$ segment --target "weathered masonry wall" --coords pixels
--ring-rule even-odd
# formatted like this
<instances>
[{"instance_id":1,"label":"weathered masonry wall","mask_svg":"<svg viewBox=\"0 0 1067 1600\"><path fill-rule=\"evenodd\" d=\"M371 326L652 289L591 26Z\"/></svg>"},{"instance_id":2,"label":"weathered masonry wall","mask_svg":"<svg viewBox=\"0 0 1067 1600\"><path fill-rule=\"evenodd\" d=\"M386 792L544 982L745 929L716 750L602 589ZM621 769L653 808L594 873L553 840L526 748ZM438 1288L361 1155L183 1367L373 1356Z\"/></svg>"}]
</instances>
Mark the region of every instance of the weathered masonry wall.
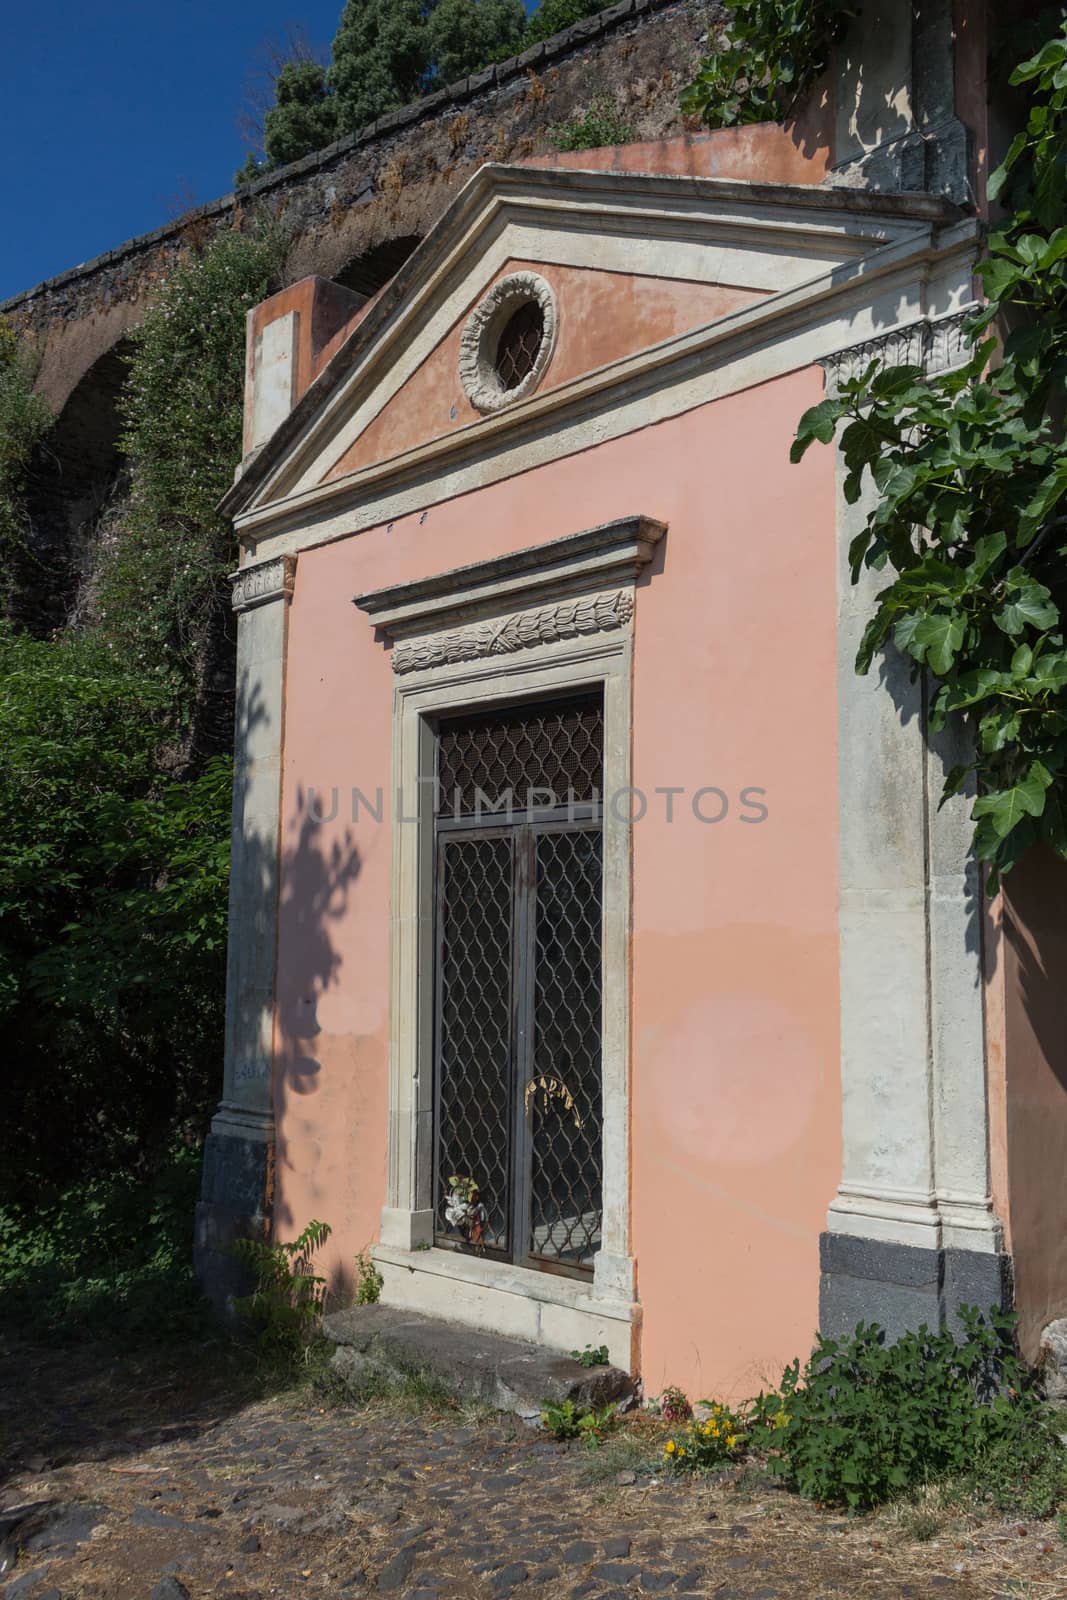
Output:
<instances>
[{"instance_id":1,"label":"weathered masonry wall","mask_svg":"<svg viewBox=\"0 0 1067 1600\"><path fill-rule=\"evenodd\" d=\"M362 131L4 302L0 310L20 332L36 337L42 355L37 387L58 414L98 361L140 320L146 298L182 250L264 207L293 229L285 276L291 282L313 272L371 293L390 277L475 169L487 161L519 160L554 149L550 131L603 94L615 102L640 139L680 132L679 91L690 78L704 37L722 8L680 0L622 0L617 4L515 57L380 119Z\"/></svg>"}]
</instances>

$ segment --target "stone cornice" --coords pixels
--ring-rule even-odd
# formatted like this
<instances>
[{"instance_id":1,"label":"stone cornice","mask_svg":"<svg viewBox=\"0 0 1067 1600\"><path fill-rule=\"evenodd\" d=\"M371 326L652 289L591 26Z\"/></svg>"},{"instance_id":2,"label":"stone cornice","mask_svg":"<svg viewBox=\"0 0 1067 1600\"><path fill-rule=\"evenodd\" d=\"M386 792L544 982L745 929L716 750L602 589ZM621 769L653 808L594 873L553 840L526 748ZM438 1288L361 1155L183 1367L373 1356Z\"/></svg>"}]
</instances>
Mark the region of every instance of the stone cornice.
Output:
<instances>
[{"instance_id":1,"label":"stone cornice","mask_svg":"<svg viewBox=\"0 0 1067 1600\"><path fill-rule=\"evenodd\" d=\"M238 613L281 599L290 599L293 593L297 558L291 554L246 566L230 575L232 609Z\"/></svg>"},{"instance_id":2,"label":"stone cornice","mask_svg":"<svg viewBox=\"0 0 1067 1600\"><path fill-rule=\"evenodd\" d=\"M632 613L612 591L633 583L652 558L666 526L645 516L636 515L414 582L356 596L353 603L393 642L421 634L424 650L401 649L396 671L406 671L441 660L471 659L484 654L503 653L565 637L623 626ZM490 617L483 628L472 625ZM582 608L571 603L581 596Z\"/></svg>"}]
</instances>

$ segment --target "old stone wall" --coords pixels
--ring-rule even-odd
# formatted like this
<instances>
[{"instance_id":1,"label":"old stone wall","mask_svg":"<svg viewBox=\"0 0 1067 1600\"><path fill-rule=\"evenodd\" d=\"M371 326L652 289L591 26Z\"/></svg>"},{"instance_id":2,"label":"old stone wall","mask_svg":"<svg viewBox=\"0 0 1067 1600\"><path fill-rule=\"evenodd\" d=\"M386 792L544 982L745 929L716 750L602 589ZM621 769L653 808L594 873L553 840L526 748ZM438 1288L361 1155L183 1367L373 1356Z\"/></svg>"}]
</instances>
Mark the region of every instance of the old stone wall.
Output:
<instances>
[{"instance_id":1,"label":"old stone wall","mask_svg":"<svg viewBox=\"0 0 1067 1600\"><path fill-rule=\"evenodd\" d=\"M37 386L57 415L98 362L136 325L154 285L185 249L265 208L293 229L285 276L291 282L314 271L368 293L387 280L477 167L487 161L519 160L554 149L552 130L603 95L611 99L640 139L681 131L678 96L721 9L691 0L622 0L617 4L515 57L380 119L365 129L0 304L0 313L37 342L41 359Z\"/></svg>"},{"instance_id":2,"label":"old stone wall","mask_svg":"<svg viewBox=\"0 0 1067 1600\"><path fill-rule=\"evenodd\" d=\"M388 281L476 169L487 161L521 160L556 150L555 129L602 97L610 101L637 138L656 138L681 131L678 98L722 9L703 0L624 0L523 53L379 120L368 128L1 303L0 314L34 344L39 360L36 384L58 421L30 468L27 544L18 564L10 610L38 634L62 628L75 611L102 517L121 484L119 397L125 373L123 357L153 289L187 250L201 246L218 230L246 225L264 211L282 222L291 239L283 276L288 284L314 273L370 295Z\"/></svg>"}]
</instances>

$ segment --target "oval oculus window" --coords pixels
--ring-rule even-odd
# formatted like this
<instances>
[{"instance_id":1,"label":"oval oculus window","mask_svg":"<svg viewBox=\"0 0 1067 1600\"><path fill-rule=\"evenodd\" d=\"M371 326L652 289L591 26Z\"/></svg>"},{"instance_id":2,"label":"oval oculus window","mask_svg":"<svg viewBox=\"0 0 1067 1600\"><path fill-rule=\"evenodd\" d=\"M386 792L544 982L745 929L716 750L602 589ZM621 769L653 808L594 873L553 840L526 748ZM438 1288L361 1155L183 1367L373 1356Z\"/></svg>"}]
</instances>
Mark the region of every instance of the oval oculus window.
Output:
<instances>
[{"instance_id":1,"label":"oval oculus window","mask_svg":"<svg viewBox=\"0 0 1067 1600\"><path fill-rule=\"evenodd\" d=\"M555 295L546 280L533 272L521 272L498 280L470 315L462 335L459 362L460 380L472 406L483 412L492 412L533 392L552 356L558 319Z\"/></svg>"}]
</instances>

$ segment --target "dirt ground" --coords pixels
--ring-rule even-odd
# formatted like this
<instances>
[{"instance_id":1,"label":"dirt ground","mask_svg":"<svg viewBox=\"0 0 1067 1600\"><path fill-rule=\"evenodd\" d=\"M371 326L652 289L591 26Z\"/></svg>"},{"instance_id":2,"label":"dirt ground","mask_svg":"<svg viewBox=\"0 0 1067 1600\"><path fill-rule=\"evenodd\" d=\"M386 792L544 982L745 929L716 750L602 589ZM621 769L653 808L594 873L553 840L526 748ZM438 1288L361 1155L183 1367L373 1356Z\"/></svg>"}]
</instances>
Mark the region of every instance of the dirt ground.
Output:
<instances>
[{"instance_id":1,"label":"dirt ground","mask_svg":"<svg viewBox=\"0 0 1067 1600\"><path fill-rule=\"evenodd\" d=\"M813 1508L753 1472L715 1482L664 1480L648 1469L651 1423L628 1427L599 1451L557 1443L505 1420L424 1404L378 1401L360 1408L322 1407L306 1391L263 1398L242 1378L225 1346L122 1359L97 1346L50 1350L0 1340L0 1594L7 1600L196 1600L209 1596L256 1600L300 1594L416 1600L635 1600L639 1595L711 1596L718 1600L811 1600L820 1595L859 1600L976 1600L980 1597L1067 1597L1067 1548L1053 1524L979 1520L962 1510L910 1507L855 1520Z\"/></svg>"}]
</instances>

